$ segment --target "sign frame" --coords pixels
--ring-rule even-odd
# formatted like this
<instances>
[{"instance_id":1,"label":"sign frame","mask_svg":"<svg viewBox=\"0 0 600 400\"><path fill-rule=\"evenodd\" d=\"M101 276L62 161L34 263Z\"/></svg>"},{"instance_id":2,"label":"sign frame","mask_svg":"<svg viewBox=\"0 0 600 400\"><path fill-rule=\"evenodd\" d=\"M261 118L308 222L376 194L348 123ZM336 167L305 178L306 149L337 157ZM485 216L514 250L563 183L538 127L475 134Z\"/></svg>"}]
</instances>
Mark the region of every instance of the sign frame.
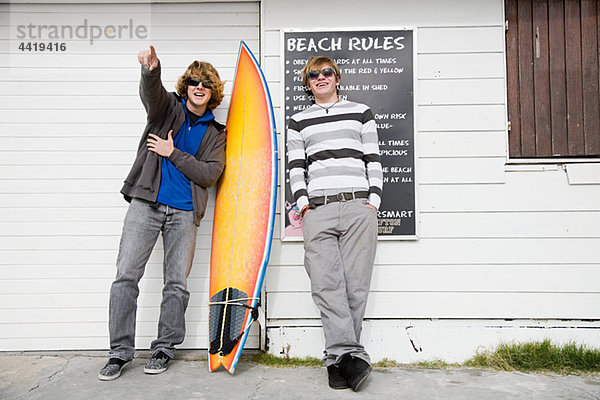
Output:
<instances>
[{"instance_id":1,"label":"sign frame","mask_svg":"<svg viewBox=\"0 0 600 400\"><path fill-rule=\"evenodd\" d=\"M286 110L288 106L286 98L286 68L294 68L286 65L286 33L320 33L353 32L364 34L370 32L393 31L410 31L412 35L412 110L412 150L412 158L409 159L413 168L412 172L413 207L414 234L398 234L394 235L384 234L378 234L378 240L418 240L419 225L418 198L417 161L418 142L417 137L418 128L417 107L417 31L415 26L387 27L321 28L280 28L280 101L281 109L279 118L282 129L282 144L280 148L286 149L279 154L282 158L280 163L281 189L281 241L303 241L302 236L294 236L286 234L286 223L287 215L292 215L291 205L287 197L288 186L287 155L287 147L286 143L288 119L286 117ZM321 51L314 54L330 56L327 51ZM386 193L384 183L384 199ZM344 84L342 75L342 85Z\"/></svg>"}]
</instances>

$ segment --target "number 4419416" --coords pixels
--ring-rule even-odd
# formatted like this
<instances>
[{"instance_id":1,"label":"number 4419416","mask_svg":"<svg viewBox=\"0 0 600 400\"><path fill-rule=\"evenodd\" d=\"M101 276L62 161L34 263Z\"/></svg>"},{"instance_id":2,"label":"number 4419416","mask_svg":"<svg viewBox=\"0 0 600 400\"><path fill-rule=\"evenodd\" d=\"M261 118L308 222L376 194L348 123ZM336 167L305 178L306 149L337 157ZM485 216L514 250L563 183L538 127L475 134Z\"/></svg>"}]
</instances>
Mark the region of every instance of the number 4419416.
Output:
<instances>
[{"instance_id":1,"label":"number 4419416","mask_svg":"<svg viewBox=\"0 0 600 400\"><path fill-rule=\"evenodd\" d=\"M21 42L18 48L23 52L27 51L32 52L37 52L52 51L61 52L66 51L66 43L52 42Z\"/></svg>"}]
</instances>

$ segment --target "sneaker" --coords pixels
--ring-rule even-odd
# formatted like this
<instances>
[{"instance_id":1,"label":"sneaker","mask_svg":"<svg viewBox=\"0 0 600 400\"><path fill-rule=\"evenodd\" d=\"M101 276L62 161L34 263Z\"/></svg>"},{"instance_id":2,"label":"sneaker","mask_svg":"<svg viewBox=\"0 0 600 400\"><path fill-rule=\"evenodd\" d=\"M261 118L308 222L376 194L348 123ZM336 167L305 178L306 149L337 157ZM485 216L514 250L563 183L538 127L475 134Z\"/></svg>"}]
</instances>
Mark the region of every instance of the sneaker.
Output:
<instances>
[{"instance_id":1,"label":"sneaker","mask_svg":"<svg viewBox=\"0 0 600 400\"><path fill-rule=\"evenodd\" d=\"M131 360L127 361L116 358L110 358L106 365L102 368L98 376L99 379L103 381L110 381L119 378L124 367L130 364Z\"/></svg>"},{"instance_id":2,"label":"sneaker","mask_svg":"<svg viewBox=\"0 0 600 400\"><path fill-rule=\"evenodd\" d=\"M152 357L146 364L143 371L147 374L158 374L162 373L167 370L170 359L166 354L160 352L157 354L152 356Z\"/></svg>"},{"instance_id":3,"label":"sneaker","mask_svg":"<svg viewBox=\"0 0 600 400\"><path fill-rule=\"evenodd\" d=\"M335 365L331 365L327 367L328 377L329 386L333 389L345 389L349 388L348 382L346 380L341 374L340 369Z\"/></svg>"},{"instance_id":4,"label":"sneaker","mask_svg":"<svg viewBox=\"0 0 600 400\"><path fill-rule=\"evenodd\" d=\"M369 375L372 369L371 365L367 362L358 357L354 357L350 354L346 354L341 357L339 364L341 374L347 381L349 385L354 391L358 391L359 388Z\"/></svg>"}]
</instances>

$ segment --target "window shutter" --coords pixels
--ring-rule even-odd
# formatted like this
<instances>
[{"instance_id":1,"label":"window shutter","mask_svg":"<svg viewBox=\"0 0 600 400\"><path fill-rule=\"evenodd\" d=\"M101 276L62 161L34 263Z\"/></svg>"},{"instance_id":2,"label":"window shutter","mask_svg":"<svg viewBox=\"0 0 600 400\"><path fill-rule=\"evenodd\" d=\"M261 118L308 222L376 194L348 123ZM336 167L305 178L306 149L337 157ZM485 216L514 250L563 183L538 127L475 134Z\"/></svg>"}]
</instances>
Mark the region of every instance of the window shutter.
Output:
<instances>
[{"instance_id":1,"label":"window shutter","mask_svg":"<svg viewBox=\"0 0 600 400\"><path fill-rule=\"evenodd\" d=\"M510 157L515 158L600 156L600 109L599 72L600 0L506 0L506 15L508 26L506 37L508 101L508 111L511 128L509 133Z\"/></svg>"}]
</instances>

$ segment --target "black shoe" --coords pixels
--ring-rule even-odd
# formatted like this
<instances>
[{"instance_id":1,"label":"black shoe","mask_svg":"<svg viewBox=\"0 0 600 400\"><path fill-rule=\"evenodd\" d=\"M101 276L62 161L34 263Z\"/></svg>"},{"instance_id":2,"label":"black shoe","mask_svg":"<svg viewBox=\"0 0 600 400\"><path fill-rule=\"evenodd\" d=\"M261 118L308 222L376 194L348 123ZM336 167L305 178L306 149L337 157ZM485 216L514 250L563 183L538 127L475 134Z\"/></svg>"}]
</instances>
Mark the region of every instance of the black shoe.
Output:
<instances>
[{"instance_id":1,"label":"black shoe","mask_svg":"<svg viewBox=\"0 0 600 400\"><path fill-rule=\"evenodd\" d=\"M120 376L123 369L126 366L131 362L131 360L127 361L116 358L110 358L106 365L102 368L98 376L99 380L108 381L116 379Z\"/></svg>"},{"instance_id":2,"label":"black shoe","mask_svg":"<svg viewBox=\"0 0 600 400\"><path fill-rule=\"evenodd\" d=\"M152 357L146 364L143 370L145 374L159 374L164 372L167 370L170 359L166 354L160 352Z\"/></svg>"},{"instance_id":3,"label":"black shoe","mask_svg":"<svg viewBox=\"0 0 600 400\"><path fill-rule=\"evenodd\" d=\"M348 382L346 380L341 374L340 369L335 365L331 365L327 367L328 377L329 386L333 389L345 389L349 388Z\"/></svg>"},{"instance_id":4,"label":"black shoe","mask_svg":"<svg viewBox=\"0 0 600 400\"><path fill-rule=\"evenodd\" d=\"M345 378L349 385L354 391L358 391L359 388L369 375L372 369L370 364L361 358L355 357L349 354L344 354L341 358L338 364L340 369L341 375Z\"/></svg>"}]
</instances>

